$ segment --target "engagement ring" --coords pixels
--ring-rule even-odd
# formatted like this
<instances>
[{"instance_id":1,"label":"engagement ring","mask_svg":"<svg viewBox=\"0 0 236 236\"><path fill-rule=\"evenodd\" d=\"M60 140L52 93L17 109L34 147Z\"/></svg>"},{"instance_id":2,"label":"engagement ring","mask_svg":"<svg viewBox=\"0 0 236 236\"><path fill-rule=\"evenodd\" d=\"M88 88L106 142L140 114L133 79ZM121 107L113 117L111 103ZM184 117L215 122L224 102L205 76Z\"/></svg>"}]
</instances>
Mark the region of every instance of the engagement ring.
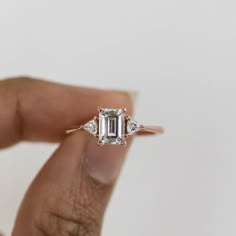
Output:
<instances>
[{"instance_id":1,"label":"engagement ring","mask_svg":"<svg viewBox=\"0 0 236 236\"><path fill-rule=\"evenodd\" d=\"M162 134L164 130L161 126L144 126L133 120L130 116L126 115L126 108L118 109L98 108L98 109L99 113L97 118L96 116L85 124L84 125L76 126L66 131L67 134L72 133L79 130L85 130L90 134L96 136L98 139L98 146L102 146L106 144L126 145L126 138L131 135L137 134L138 135Z\"/></svg>"}]
</instances>

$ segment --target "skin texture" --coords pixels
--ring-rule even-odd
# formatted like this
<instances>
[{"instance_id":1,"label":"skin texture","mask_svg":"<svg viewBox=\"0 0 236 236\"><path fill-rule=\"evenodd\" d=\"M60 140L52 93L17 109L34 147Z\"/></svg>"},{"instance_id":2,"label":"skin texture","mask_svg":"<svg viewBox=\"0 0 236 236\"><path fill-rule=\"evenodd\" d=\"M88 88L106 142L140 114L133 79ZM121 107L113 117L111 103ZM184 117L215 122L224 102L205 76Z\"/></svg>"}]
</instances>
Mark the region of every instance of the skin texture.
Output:
<instances>
[{"instance_id":1,"label":"skin texture","mask_svg":"<svg viewBox=\"0 0 236 236\"><path fill-rule=\"evenodd\" d=\"M74 125L82 124L91 119L97 114L97 106L115 108L126 107L130 115L132 111L132 102L130 96L127 92L109 91L68 86L34 79L22 77L0 81L0 129L2 134L0 138L0 148L5 148L22 140L52 142L60 143L59 147L36 176L24 197L18 213L12 235L17 236L57 236L98 236L101 232L103 216L127 153L130 141L126 147L120 146L110 146L98 147L94 137L82 131L65 136L65 130Z\"/></svg>"}]
</instances>

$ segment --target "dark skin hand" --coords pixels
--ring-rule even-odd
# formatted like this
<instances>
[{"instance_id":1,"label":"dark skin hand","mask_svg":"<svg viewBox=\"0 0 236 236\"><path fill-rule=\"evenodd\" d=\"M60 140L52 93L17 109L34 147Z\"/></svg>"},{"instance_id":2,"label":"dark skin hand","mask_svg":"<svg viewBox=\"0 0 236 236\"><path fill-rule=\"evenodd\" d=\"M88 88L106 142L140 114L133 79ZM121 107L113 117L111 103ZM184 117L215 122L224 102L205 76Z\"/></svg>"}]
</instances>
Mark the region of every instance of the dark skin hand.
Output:
<instances>
[{"instance_id":1,"label":"dark skin hand","mask_svg":"<svg viewBox=\"0 0 236 236\"><path fill-rule=\"evenodd\" d=\"M97 114L97 107L104 107L115 108L126 107L130 115L132 111L132 103L130 95L126 92L91 89L64 85L22 77L0 81L0 128L1 132L0 141L0 148L5 148L23 140L34 142L56 142L60 143L59 147L36 176L26 193L18 212L12 236L100 236L103 216L108 203L115 183L118 177L127 152L130 145L130 140L126 147L117 145L98 147L96 143L96 138L83 131L76 132L70 135L65 136L65 130L74 125L82 124L91 119Z\"/></svg>"}]
</instances>

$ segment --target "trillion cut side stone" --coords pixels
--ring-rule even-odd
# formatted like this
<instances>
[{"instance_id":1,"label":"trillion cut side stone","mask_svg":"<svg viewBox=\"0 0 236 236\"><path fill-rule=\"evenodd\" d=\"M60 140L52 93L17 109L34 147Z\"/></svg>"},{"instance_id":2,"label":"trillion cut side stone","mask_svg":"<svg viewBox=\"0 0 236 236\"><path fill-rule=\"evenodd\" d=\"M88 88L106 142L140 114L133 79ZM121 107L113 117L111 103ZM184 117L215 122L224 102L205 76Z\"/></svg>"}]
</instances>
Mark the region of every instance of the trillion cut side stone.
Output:
<instances>
[{"instance_id":1,"label":"trillion cut side stone","mask_svg":"<svg viewBox=\"0 0 236 236\"><path fill-rule=\"evenodd\" d=\"M131 135L136 132L140 131L143 127L142 125L138 124L139 123L133 120L129 119L127 122L127 134L130 135Z\"/></svg>"},{"instance_id":2,"label":"trillion cut side stone","mask_svg":"<svg viewBox=\"0 0 236 236\"><path fill-rule=\"evenodd\" d=\"M102 109L99 113L99 141L101 145L106 144L121 144L124 142L125 136L125 120L124 111L121 109Z\"/></svg>"},{"instance_id":3,"label":"trillion cut side stone","mask_svg":"<svg viewBox=\"0 0 236 236\"><path fill-rule=\"evenodd\" d=\"M96 136L97 132L98 132L98 128L97 121L93 119L93 120L90 121L83 126L83 129L87 131L89 133L95 136Z\"/></svg>"}]
</instances>

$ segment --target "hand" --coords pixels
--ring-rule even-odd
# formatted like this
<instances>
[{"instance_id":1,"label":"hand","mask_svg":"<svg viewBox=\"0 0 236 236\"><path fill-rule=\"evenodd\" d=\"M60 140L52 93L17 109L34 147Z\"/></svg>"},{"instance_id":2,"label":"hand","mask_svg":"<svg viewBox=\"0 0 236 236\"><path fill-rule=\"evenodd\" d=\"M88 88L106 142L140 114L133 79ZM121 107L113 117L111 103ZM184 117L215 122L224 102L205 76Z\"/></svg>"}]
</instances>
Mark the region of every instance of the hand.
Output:
<instances>
[{"instance_id":1,"label":"hand","mask_svg":"<svg viewBox=\"0 0 236 236\"><path fill-rule=\"evenodd\" d=\"M65 137L65 130L76 124L82 124L92 118L96 113L97 106L106 107L125 107L132 114L132 103L128 92L109 91L75 87L26 78L17 78L0 81L0 128L1 132L0 141L0 148L5 148L22 140L32 141L59 142L60 146L44 166L31 184L24 198L17 216L12 236L55 236L73 235L84 236L96 236L100 235L104 212L108 203L115 182L118 176L129 146L108 146L98 147L95 138L85 132L76 132Z\"/></svg>"}]
</instances>

